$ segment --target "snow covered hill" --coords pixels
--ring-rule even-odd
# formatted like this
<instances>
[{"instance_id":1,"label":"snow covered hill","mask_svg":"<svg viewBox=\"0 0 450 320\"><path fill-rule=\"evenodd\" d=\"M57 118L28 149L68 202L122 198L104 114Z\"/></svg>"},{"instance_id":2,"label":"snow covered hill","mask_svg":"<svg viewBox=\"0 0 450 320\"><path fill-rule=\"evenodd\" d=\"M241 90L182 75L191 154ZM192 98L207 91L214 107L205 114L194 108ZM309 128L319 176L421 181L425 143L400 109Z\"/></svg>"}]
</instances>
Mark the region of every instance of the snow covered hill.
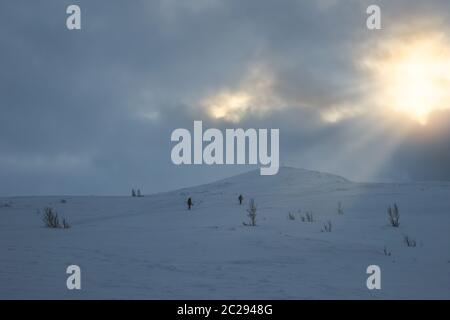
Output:
<instances>
[{"instance_id":1,"label":"snow covered hill","mask_svg":"<svg viewBox=\"0 0 450 320\"><path fill-rule=\"evenodd\" d=\"M0 198L0 298L51 298L74 299L81 298L200 299L277 299L340 298L345 299L450 298L450 182L394 184L355 183L335 175L283 167L276 176L260 176L257 170L210 184L142 197L32 197ZM42 221L42 209L52 207L71 224L70 230L45 228ZM69 291L66 287L66 267L74 264L81 267L82 289ZM366 267L378 264L381 268L381 290L368 290L366 286ZM250 198L254 198L257 205L257 227L248 227L242 224L248 220L246 209ZM396 202L400 210L400 228L394 228L388 224L387 208ZM416 247L408 247L404 240L405 235L416 241ZM192 197L195 206L189 211L186 207L187 197ZM307 212L313 214L314 222L303 221ZM323 225L330 222L332 226L331 232L323 232ZM244 195L244 204L239 206L238 195ZM344 214L338 214L338 203L342 204Z\"/></svg>"}]
</instances>

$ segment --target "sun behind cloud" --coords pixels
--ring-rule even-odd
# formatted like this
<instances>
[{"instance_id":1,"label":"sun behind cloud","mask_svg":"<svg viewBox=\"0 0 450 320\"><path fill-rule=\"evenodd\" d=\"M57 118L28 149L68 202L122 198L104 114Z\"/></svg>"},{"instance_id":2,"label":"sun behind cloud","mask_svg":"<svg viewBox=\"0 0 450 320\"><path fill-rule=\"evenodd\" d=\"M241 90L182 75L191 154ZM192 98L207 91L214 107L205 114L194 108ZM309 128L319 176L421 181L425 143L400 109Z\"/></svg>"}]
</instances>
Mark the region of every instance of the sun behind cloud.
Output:
<instances>
[{"instance_id":1,"label":"sun behind cloud","mask_svg":"<svg viewBox=\"0 0 450 320\"><path fill-rule=\"evenodd\" d=\"M400 38L394 38L381 44L378 54L364 60L365 64L373 74L375 82L374 99L377 104L405 115L423 125L427 124L429 116L433 111L450 109L450 43L444 34L439 32L428 32Z\"/></svg>"},{"instance_id":2,"label":"sun behind cloud","mask_svg":"<svg viewBox=\"0 0 450 320\"><path fill-rule=\"evenodd\" d=\"M283 106L283 102L274 90L275 80L273 74L264 65L256 64L247 70L238 86L232 89L226 88L221 89L203 99L200 104L206 111L208 115L214 119L221 119L235 123L240 121L244 117L249 114L263 115L272 110L278 109Z\"/></svg>"}]
</instances>

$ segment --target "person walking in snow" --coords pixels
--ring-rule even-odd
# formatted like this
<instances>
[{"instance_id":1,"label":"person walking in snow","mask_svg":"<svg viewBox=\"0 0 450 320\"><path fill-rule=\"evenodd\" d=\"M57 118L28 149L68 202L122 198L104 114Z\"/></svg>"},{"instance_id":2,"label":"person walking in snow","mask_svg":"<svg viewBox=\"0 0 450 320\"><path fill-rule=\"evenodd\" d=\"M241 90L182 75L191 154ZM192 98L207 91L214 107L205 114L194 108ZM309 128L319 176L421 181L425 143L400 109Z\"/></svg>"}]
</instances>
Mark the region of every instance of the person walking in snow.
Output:
<instances>
[{"instance_id":1,"label":"person walking in snow","mask_svg":"<svg viewBox=\"0 0 450 320\"><path fill-rule=\"evenodd\" d=\"M191 210L191 208L193 205L191 197L189 197L187 201L188 209L189 210Z\"/></svg>"},{"instance_id":2,"label":"person walking in snow","mask_svg":"<svg viewBox=\"0 0 450 320\"><path fill-rule=\"evenodd\" d=\"M238 198L240 206L241 204L242 206L243 197L241 193Z\"/></svg>"}]
</instances>

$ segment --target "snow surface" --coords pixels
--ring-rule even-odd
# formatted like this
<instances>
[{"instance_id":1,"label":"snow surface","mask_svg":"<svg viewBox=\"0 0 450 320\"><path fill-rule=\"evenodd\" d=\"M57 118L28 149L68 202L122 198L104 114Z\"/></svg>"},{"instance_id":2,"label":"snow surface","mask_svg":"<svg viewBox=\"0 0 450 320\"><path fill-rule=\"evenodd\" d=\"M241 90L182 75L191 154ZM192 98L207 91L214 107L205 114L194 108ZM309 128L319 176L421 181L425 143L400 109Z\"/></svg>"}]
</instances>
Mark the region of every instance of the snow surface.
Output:
<instances>
[{"instance_id":1,"label":"snow surface","mask_svg":"<svg viewBox=\"0 0 450 320\"><path fill-rule=\"evenodd\" d=\"M0 198L0 299L28 298L89 299L105 298L144 299L359 299L450 298L450 182L385 184L355 183L334 175L284 167L274 176L260 176L258 170L206 185L138 198L126 197L76 197L72 196ZM48 229L43 226L41 210L48 205L54 208L71 223L71 229ZM80 265L82 275L82 291L66 289L66 267L72 264ZM368 290L366 286L366 267L373 264L381 266L381 290ZM250 198L254 198L258 207L256 227L245 227L242 222L247 221L246 206ZM395 202L400 208L400 229L388 226L387 207ZM402 239L406 234L417 241L417 248L407 247ZM302 222L300 217L308 211L313 212L315 223ZM326 221L332 221L332 232L320 232ZM188 196L193 198L194 210L188 211L185 204ZM345 214L337 214L337 202L342 202ZM237 197L241 193L245 196L244 205L240 206ZM392 255L384 255L384 246ZM296 220L287 218L290 211Z\"/></svg>"}]
</instances>

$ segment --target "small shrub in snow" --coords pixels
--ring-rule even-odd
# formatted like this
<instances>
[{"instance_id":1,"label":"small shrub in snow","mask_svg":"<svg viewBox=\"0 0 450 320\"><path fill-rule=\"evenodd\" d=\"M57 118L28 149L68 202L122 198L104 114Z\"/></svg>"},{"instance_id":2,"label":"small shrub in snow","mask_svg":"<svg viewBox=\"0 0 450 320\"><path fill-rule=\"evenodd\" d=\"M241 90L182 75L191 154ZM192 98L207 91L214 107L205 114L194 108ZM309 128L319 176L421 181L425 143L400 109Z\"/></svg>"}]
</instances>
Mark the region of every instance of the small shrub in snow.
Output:
<instances>
[{"instance_id":1,"label":"small shrub in snow","mask_svg":"<svg viewBox=\"0 0 450 320\"><path fill-rule=\"evenodd\" d=\"M136 197L136 192L133 188L131 193L132 197Z\"/></svg>"},{"instance_id":2,"label":"small shrub in snow","mask_svg":"<svg viewBox=\"0 0 450 320\"><path fill-rule=\"evenodd\" d=\"M136 195L138 197L142 197L142 195L140 189L138 189Z\"/></svg>"},{"instance_id":3,"label":"small shrub in snow","mask_svg":"<svg viewBox=\"0 0 450 320\"><path fill-rule=\"evenodd\" d=\"M243 225L246 226L256 226L256 219L257 207L254 201L254 199L250 199L249 206L247 210L249 219L249 223L247 223L243 222Z\"/></svg>"},{"instance_id":4,"label":"small shrub in snow","mask_svg":"<svg viewBox=\"0 0 450 320\"><path fill-rule=\"evenodd\" d=\"M62 228L64 229L68 229L70 228L70 224L67 222L65 218L63 218L62 224Z\"/></svg>"},{"instance_id":5,"label":"small shrub in snow","mask_svg":"<svg viewBox=\"0 0 450 320\"><path fill-rule=\"evenodd\" d=\"M64 217L61 225L58 214L54 209L50 207L46 207L45 209L44 207L44 213L43 220L46 227L51 228L60 228L67 229L71 227L67 221Z\"/></svg>"},{"instance_id":6,"label":"small shrub in snow","mask_svg":"<svg viewBox=\"0 0 450 320\"><path fill-rule=\"evenodd\" d=\"M302 222L306 222L310 223L314 222L314 220L312 212L306 212L305 216L302 216L301 219Z\"/></svg>"},{"instance_id":7,"label":"small shrub in snow","mask_svg":"<svg viewBox=\"0 0 450 320\"><path fill-rule=\"evenodd\" d=\"M44 215L43 220L47 228L60 228L61 226L59 220L59 218L57 212L53 210L54 209L50 207L46 207L45 209L44 207Z\"/></svg>"},{"instance_id":8,"label":"small shrub in snow","mask_svg":"<svg viewBox=\"0 0 450 320\"><path fill-rule=\"evenodd\" d=\"M411 239L408 235L404 236L404 241L408 248L409 247L416 247L416 245L417 245L415 240Z\"/></svg>"},{"instance_id":9,"label":"small shrub in snow","mask_svg":"<svg viewBox=\"0 0 450 320\"><path fill-rule=\"evenodd\" d=\"M338 202L338 204L337 211L339 215L343 215L344 213L344 211L343 206L341 202Z\"/></svg>"},{"instance_id":10,"label":"small shrub in snow","mask_svg":"<svg viewBox=\"0 0 450 320\"><path fill-rule=\"evenodd\" d=\"M4 202L6 203L2 203L0 206L0 207L4 207L7 208L12 207L12 203L10 202Z\"/></svg>"},{"instance_id":11,"label":"small shrub in snow","mask_svg":"<svg viewBox=\"0 0 450 320\"><path fill-rule=\"evenodd\" d=\"M68 202L64 199L62 199L59 201L63 204L67 203Z\"/></svg>"},{"instance_id":12,"label":"small shrub in snow","mask_svg":"<svg viewBox=\"0 0 450 320\"><path fill-rule=\"evenodd\" d=\"M389 251L388 250L386 246L384 248L384 255L387 256L391 256L391 252Z\"/></svg>"},{"instance_id":13,"label":"small shrub in snow","mask_svg":"<svg viewBox=\"0 0 450 320\"><path fill-rule=\"evenodd\" d=\"M398 207L395 203L391 208L391 205L388 209L388 214L389 222L392 227L394 227L398 228L400 224L399 221L400 216Z\"/></svg>"},{"instance_id":14,"label":"small shrub in snow","mask_svg":"<svg viewBox=\"0 0 450 320\"><path fill-rule=\"evenodd\" d=\"M288 219L291 220L295 220L295 216L290 212L288 214Z\"/></svg>"},{"instance_id":15,"label":"small shrub in snow","mask_svg":"<svg viewBox=\"0 0 450 320\"><path fill-rule=\"evenodd\" d=\"M321 232L331 232L332 230L332 225L331 221L326 221L328 222L324 224L322 229Z\"/></svg>"}]
</instances>

